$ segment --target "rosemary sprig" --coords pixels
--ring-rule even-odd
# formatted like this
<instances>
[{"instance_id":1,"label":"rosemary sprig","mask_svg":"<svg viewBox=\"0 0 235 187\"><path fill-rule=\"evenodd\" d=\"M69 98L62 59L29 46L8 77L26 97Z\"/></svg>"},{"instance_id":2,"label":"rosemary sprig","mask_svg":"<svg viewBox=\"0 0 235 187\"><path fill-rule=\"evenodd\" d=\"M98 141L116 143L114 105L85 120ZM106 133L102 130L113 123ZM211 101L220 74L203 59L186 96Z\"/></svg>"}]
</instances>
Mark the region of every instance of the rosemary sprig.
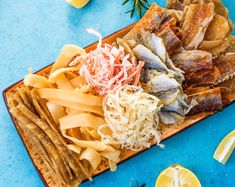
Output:
<instances>
[{"instance_id":1,"label":"rosemary sprig","mask_svg":"<svg viewBox=\"0 0 235 187\"><path fill-rule=\"evenodd\" d=\"M131 1L132 1L133 4L131 9L128 11L124 13L130 13L130 16L133 17L134 12L137 11L137 13L140 17L140 19L143 15L146 9L147 10L149 8L150 4L148 0L123 0L122 6L123 5L124 5Z\"/></svg>"},{"instance_id":2,"label":"rosemary sprig","mask_svg":"<svg viewBox=\"0 0 235 187\"><path fill-rule=\"evenodd\" d=\"M145 184L141 184L141 186L137 180L135 184L133 184L133 180L131 179L130 183L130 187L145 187L147 185Z\"/></svg>"}]
</instances>

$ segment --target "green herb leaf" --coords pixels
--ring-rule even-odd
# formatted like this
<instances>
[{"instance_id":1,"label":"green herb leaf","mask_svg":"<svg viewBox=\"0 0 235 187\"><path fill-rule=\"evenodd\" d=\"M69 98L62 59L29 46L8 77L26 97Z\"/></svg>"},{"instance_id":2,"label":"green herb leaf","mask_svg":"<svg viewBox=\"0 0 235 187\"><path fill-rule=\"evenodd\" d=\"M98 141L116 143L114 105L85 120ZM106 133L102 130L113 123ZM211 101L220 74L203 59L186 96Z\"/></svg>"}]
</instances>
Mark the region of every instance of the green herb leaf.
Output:
<instances>
[{"instance_id":1,"label":"green herb leaf","mask_svg":"<svg viewBox=\"0 0 235 187\"><path fill-rule=\"evenodd\" d=\"M123 5L124 5L130 1L128 0L124 0L122 4Z\"/></svg>"},{"instance_id":2,"label":"green herb leaf","mask_svg":"<svg viewBox=\"0 0 235 187\"><path fill-rule=\"evenodd\" d=\"M130 187L146 187L146 184L143 184L139 185L139 182L136 180L135 184L137 185L133 185L133 179L131 179L130 182Z\"/></svg>"},{"instance_id":3,"label":"green herb leaf","mask_svg":"<svg viewBox=\"0 0 235 187\"><path fill-rule=\"evenodd\" d=\"M132 8L128 11L124 13L130 13L130 16L133 17L134 12L138 12L137 13L140 17L141 18L145 11L149 8L150 4L148 1L149 0L123 0L122 5L124 5L131 1L132 3Z\"/></svg>"}]
</instances>

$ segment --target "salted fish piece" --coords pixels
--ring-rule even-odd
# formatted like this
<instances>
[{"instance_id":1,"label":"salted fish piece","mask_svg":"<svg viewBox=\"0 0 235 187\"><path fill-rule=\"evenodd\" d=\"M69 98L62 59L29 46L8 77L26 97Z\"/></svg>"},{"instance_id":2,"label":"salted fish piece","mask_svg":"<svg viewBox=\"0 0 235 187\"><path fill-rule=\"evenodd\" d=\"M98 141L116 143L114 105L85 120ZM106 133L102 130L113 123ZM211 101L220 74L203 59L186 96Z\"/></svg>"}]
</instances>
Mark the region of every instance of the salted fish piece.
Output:
<instances>
[{"instance_id":1,"label":"salted fish piece","mask_svg":"<svg viewBox=\"0 0 235 187\"><path fill-rule=\"evenodd\" d=\"M189 114L187 115L192 115L203 112L211 112L221 110L223 109L223 102L222 98L221 89L220 87L216 87L216 88L211 89L196 93L188 96L190 100L191 99L195 99L196 100L198 104L190 110Z\"/></svg>"},{"instance_id":2,"label":"salted fish piece","mask_svg":"<svg viewBox=\"0 0 235 187\"><path fill-rule=\"evenodd\" d=\"M134 53L138 60L145 62L145 67L157 70L161 72L167 72L168 70L167 66L162 62L160 58L156 55L149 49L143 45L142 44L138 44L133 50Z\"/></svg>"},{"instance_id":3,"label":"salted fish piece","mask_svg":"<svg viewBox=\"0 0 235 187\"><path fill-rule=\"evenodd\" d=\"M161 111L159 113L159 118L162 123L168 125L173 125L182 123L184 121L185 117L183 117L173 112L169 112Z\"/></svg>"},{"instance_id":4,"label":"salted fish piece","mask_svg":"<svg viewBox=\"0 0 235 187\"><path fill-rule=\"evenodd\" d=\"M211 70L213 69L212 56L210 53L204 51L198 50L187 50L183 51L179 51L174 54L171 58L172 61L174 62L175 66L179 68L183 71L184 71L186 76L190 74L198 71L207 70Z\"/></svg>"},{"instance_id":5,"label":"salted fish piece","mask_svg":"<svg viewBox=\"0 0 235 187\"><path fill-rule=\"evenodd\" d=\"M210 2L212 3L198 4L191 4L187 7L187 11L185 17L185 18L182 24L182 30L184 31L182 40L185 48L188 49L195 49L199 46L203 39L206 31L214 16L215 15L214 10L214 3Z\"/></svg>"},{"instance_id":6,"label":"salted fish piece","mask_svg":"<svg viewBox=\"0 0 235 187\"><path fill-rule=\"evenodd\" d=\"M223 55L218 58L214 61L214 65L218 68L220 72L220 76L217 79L214 84L216 85L220 83L233 78L234 76L235 78L235 52L231 53L227 53L226 55Z\"/></svg>"},{"instance_id":7,"label":"salted fish piece","mask_svg":"<svg viewBox=\"0 0 235 187\"><path fill-rule=\"evenodd\" d=\"M169 105L166 105L161 108L162 111L170 112L174 112L182 116L185 116L185 112L184 105L180 104L182 103L178 101L180 100L178 100L177 99Z\"/></svg>"},{"instance_id":8,"label":"salted fish piece","mask_svg":"<svg viewBox=\"0 0 235 187\"><path fill-rule=\"evenodd\" d=\"M149 91L155 93L166 92L166 91L174 89L179 88L181 87L180 83L175 80L174 78L170 78L169 76L165 74L161 74L161 75L154 77L154 79L151 79L149 82L151 90Z\"/></svg>"},{"instance_id":9,"label":"salted fish piece","mask_svg":"<svg viewBox=\"0 0 235 187\"><path fill-rule=\"evenodd\" d=\"M175 53L174 52L177 50L181 50L179 49L182 48L182 42L176 35L173 31L171 27L166 27L165 29L160 32L157 33L158 36L163 39L164 45L165 43L166 50L170 56L171 55Z\"/></svg>"},{"instance_id":10,"label":"salted fish piece","mask_svg":"<svg viewBox=\"0 0 235 187\"><path fill-rule=\"evenodd\" d=\"M142 30L137 36L138 41L147 47L148 48L164 62L166 61L166 49L162 39L154 34L147 31Z\"/></svg>"},{"instance_id":11,"label":"salted fish piece","mask_svg":"<svg viewBox=\"0 0 235 187\"><path fill-rule=\"evenodd\" d=\"M180 93L181 92L177 87L176 89L172 89L167 91L163 93L151 93L157 96L160 100L163 105L168 105L173 102L174 102Z\"/></svg>"}]
</instances>

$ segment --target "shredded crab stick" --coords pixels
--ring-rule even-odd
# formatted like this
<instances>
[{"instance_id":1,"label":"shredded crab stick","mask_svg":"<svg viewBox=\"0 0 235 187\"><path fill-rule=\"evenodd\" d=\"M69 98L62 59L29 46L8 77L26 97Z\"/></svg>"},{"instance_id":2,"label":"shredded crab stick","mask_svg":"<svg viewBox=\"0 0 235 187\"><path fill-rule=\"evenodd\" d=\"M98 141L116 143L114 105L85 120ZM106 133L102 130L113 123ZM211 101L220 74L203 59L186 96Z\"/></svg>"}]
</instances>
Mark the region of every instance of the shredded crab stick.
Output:
<instances>
[{"instance_id":1,"label":"shredded crab stick","mask_svg":"<svg viewBox=\"0 0 235 187\"><path fill-rule=\"evenodd\" d=\"M80 74L84 76L86 81L88 85L94 88L96 93L102 96L106 95L108 91L126 84L138 85L140 76L140 72L144 64L145 63L140 61L138 65L135 57L129 60L130 55L125 53L124 48L120 46L118 48L114 46L107 44L102 45L102 38L100 34L96 31L92 29L87 29L87 32L94 34L99 37L99 42L96 49L86 54L80 55L82 56L77 57L82 64L80 71Z\"/></svg>"}]
</instances>

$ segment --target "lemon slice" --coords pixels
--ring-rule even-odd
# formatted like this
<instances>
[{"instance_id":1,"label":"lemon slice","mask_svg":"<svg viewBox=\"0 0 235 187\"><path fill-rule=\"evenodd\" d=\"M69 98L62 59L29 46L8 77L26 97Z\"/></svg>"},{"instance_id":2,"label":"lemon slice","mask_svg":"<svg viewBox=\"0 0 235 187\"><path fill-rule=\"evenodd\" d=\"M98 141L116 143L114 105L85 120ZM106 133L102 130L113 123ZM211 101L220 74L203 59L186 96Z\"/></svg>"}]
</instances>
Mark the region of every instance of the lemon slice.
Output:
<instances>
[{"instance_id":1,"label":"lemon slice","mask_svg":"<svg viewBox=\"0 0 235 187\"><path fill-rule=\"evenodd\" d=\"M156 182L156 183L155 187L201 187L201 185L197 177L189 170L179 165L174 165L169 167L162 172L160 174Z\"/></svg>"},{"instance_id":2,"label":"lemon slice","mask_svg":"<svg viewBox=\"0 0 235 187\"><path fill-rule=\"evenodd\" d=\"M231 132L226 136L224 138L219 145L216 150L213 157L215 159L219 162L223 164L225 164L229 158L233 151L235 147L235 130L234 130Z\"/></svg>"},{"instance_id":3,"label":"lemon slice","mask_svg":"<svg viewBox=\"0 0 235 187\"><path fill-rule=\"evenodd\" d=\"M65 0L66 2L72 6L77 8L81 8L86 5L89 1L90 0Z\"/></svg>"}]
</instances>

